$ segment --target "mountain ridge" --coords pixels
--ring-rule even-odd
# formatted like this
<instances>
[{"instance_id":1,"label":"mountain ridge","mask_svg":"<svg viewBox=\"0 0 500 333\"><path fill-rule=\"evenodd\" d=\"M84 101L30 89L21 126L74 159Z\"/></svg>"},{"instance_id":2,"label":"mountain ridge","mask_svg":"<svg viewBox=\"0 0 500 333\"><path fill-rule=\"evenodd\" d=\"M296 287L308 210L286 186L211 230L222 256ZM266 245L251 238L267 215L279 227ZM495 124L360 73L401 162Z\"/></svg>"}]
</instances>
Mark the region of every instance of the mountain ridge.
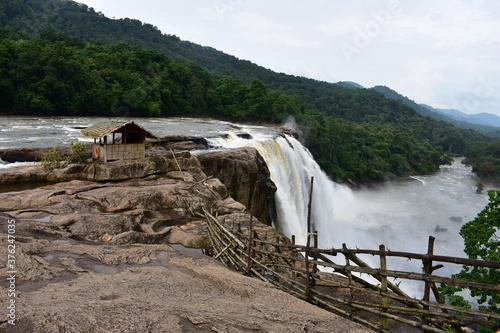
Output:
<instances>
[{"instance_id":1,"label":"mountain ridge","mask_svg":"<svg viewBox=\"0 0 500 333\"><path fill-rule=\"evenodd\" d=\"M489 122L482 120L485 118L475 115L468 115L459 110L452 110L455 112L447 112L442 109L437 109L431 106L424 104L419 104L407 97L400 94L394 90L386 86L379 85L369 88L381 93L386 97L397 100L398 100L411 107L418 113L436 120L447 122L461 128L468 129L472 129L491 136L496 137L500 136L500 117L490 114L485 114L495 117ZM490 125L492 121L496 125L494 126Z\"/></svg>"},{"instance_id":2,"label":"mountain ridge","mask_svg":"<svg viewBox=\"0 0 500 333\"><path fill-rule=\"evenodd\" d=\"M197 63L213 72L249 83L256 78L262 81L272 89L280 90L288 94L299 96L300 101L308 107L317 107L317 101L326 90L335 89L367 89L357 83L349 81L343 81L332 83L295 75L276 72L254 63L223 52L212 47L199 45L182 39L177 36L164 33L151 24L128 18L112 19L86 5L69 0L52 1L47 3L39 0L25 0L21 3L15 0L6 0L6 14L0 17L0 25L12 28L17 31L22 30L33 36L47 29L67 33L72 36L88 41L95 40L100 40L107 43L126 43L147 50L157 50L174 59ZM488 125L483 122L474 121L472 118L456 119L434 109L427 111L414 102L402 96L390 88L397 96L385 93L376 87L370 88L382 93L388 98L398 99L419 113L437 120L445 121L462 128L477 130L487 135L500 136L500 129L478 126L474 125ZM320 92L308 91L304 94L307 85L315 85ZM34 6L38 7L36 12L29 9ZM111 29L113 33L105 33ZM313 95L308 98L303 95Z\"/></svg>"},{"instance_id":3,"label":"mountain ridge","mask_svg":"<svg viewBox=\"0 0 500 333\"><path fill-rule=\"evenodd\" d=\"M4 39L3 57L11 60L0 64L6 68L0 68L11 76L0 85L0 98L8 101L10 110L18 113L23 108L41 114L82 115L96 112L113 116L123 114L122 109L129 115L168 117L178 115L226 117L243 121L279 121L293 114L302 128L304 144L327 174L334 179L352 179L356 181L381 180L400 175L429 173L437 170L441 164L449 162L449 155L469 153L470 147L479 146L492 139L476 130L462 129L441 120L437 121L416 111L415 107L431 113L407 98L389 98L380 91L364 88L353 82L332 83L276 72L209 47L182 40L177 36L164 34L153 25L129 18L115 20L106 17L92 8L69 0L5 0L0 6L6 15L0 15L1 32L11 40ZM54 84L65 89L55 90ZM71 75L76 69L78 76ZM60 70L62 64L66 72Z\"/></svg>"},{"instance_id":4,"label":"mountain ridge","mask_svg":"<svg viewBox=\"0 0 500 333\"><path fill-rule=\"evenodd\" d=\"M432 108L438 112L444 114L456 120L463 121L480 125L491 126L496 127L500 127L500 117L493 114L484 112L473 114L469 114L465 113L460 110L456 109L448 109Z\"/></svg>"}]
</instances>

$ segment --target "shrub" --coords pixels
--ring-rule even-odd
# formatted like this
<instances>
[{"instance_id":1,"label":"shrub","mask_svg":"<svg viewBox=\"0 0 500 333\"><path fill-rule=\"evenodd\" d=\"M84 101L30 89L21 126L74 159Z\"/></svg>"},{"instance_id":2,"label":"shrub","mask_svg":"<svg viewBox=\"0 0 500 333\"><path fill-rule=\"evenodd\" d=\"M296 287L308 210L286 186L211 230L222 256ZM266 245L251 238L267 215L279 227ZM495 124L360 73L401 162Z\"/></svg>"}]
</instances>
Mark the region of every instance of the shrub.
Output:
<instances>
[{"instance_id":1,"label":"shrub","mask_svg":"<svg viewBox=\"0 0 500 333\"><path fill-rule=\"evenodd\" d=\"M68 156L68 161L71 163L86 163L87 159L87 150L85 144L84 144L80 142L75 142L77 143L71 143L70 154L69 158Z\"/></svg>"},{"instance_id":2,"label":"shrub","mask_svg":"<svg viewBox=\"0 0 500 333\"><path fill-rule=\"evenodd\" d=\"M42 161L42 166L45 171L51 171L63 167L64 162L75 163L86 163L87 159L87 150L85 144L78 142L74 143L71 143L70 152L69 156L62 155L61 153L59 145L51 149L48 153L43 156Z\"/></svg>"},{"instance_id":3,"label":"shrub","mask_svg":"<svg viewBox=\"0 0 500 333\"><path fill-rule=\"evenodd\" d=\"M42 166L45 171L50 171L61 167L62 162L65 161L65 157L60 153L60 147L56 146L43 156L42 162Z\"/></svg>"}]
</instances>

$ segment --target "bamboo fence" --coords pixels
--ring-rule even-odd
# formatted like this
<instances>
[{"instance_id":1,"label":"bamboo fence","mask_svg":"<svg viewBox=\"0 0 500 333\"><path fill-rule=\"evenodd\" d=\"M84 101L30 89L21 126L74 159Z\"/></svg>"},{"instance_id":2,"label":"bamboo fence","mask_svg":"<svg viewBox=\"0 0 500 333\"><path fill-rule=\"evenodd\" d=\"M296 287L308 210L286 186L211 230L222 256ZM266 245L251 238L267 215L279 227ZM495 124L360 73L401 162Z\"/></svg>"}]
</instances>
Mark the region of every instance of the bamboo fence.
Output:
<instances>
[{"instance_id":1,"label":"bamboo fence","mask_svg":"<svg viewBox=\"0 0 500 333\"><path fill-rule=\"evenodd\" d=\"M204 211L208 226L208 232L214 251L214 256L233 269L269 282L297 297L358 322L378 331L387 332L390 326L397 322L429 332L448 332L445 328L450 327L460 330L464 326L475 327L482 325L494 328L500 326L500 314L453 306L445 303L437 288L437 283L469 288L480 288L500 292L500 284L485 284L436 275L434 271L442 267L441 263L500 269L500 262L433 255L434 237L429 237L428 250L425 254L389 251L382 244L378 250L360 249L348 249L345 244L339 249L318 249L318 232L311 232L311 223L309 214L306 245L297 245L293 242L286 242L282 238L268 239L267 235L262 236L253 231L251 218L249 228L244 231L228 227L208 212ZM388 258L403 258L421 260L424 270L420 273L386 269ZM424 283L423 297L420 299L409 296L395 284L388 281L388 278L419 281ZM379 268L373 268L360 259L359 255L379 256ZM343 254L345 264L336 263L330 258ZM379 282L375 284L361 278L359 274L366 274ZM313 191L311 186L309 208ZM431 291L435 298L431 300Z\"/></svg>"}]
</instances>

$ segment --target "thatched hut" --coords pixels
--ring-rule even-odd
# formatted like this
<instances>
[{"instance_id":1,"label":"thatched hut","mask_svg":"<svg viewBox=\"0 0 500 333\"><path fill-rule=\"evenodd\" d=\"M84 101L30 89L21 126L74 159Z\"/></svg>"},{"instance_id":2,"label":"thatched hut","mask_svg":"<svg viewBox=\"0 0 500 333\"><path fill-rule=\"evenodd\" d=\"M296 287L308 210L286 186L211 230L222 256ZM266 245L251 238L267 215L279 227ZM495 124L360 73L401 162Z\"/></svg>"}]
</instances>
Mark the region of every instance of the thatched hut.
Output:
<instances>
[{"instance_id":1,"label":"thatched hut","mask_svg":"<svg viewBox=\"0 0 500 333\"><path fill-rule=\"evenodd\" d=\"M93 159L105 162L115 160L126 160L142 158L145 156L145 138L157 138L155 135L138 125L132 121L105 121L81 130L84 135L94 139L93 155Z\"/></svg>"}]
</instances>

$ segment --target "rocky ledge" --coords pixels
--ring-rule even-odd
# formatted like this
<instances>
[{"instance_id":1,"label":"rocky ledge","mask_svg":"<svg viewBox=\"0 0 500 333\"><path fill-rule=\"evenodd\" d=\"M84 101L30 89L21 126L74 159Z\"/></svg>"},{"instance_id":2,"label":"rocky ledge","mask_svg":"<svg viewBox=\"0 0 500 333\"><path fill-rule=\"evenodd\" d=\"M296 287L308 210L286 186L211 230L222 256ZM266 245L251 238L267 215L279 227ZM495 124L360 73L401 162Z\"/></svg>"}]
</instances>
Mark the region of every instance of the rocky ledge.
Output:
<instances>
[{"instance_id":1,"label":"rocky ledge","mask_svg":"<svg viewBox=\"0 0 500 333\"><path fill-rule=\"evenodd\" d=\"M197 158L187 152L154 155L143 160L84 165L71 165L61 170L45 173L35 168L16 172L20 179L34 177L54 183L29 190L0 193L0 224L1 236L0 257L6 259L10 253L14 261L0 260L0 308L4 309L0 322L0 330L7 332L298 332L363 332L367 329L295 298L261 281L233 272L202 251L209 252L211 245L205 229L204 209L217 214L220 220L229 225L246 225L251 216L245 205L249 202L249 193L254 193L255 212L264 212L271 206L267 201L274 190L256 150L244 149L230 152L224 155L213 155ZM257 232L276 233L274 229L254 219ZM4 184L16 179L10 173L0 173ZM263 187L255 191L249 186L258 178ZM6 310L13 302L15 307L8 318ZM13 316L15 325L8 322ZM239 203L231 196L239 197Z\"/></svg>"}]
</instances>

